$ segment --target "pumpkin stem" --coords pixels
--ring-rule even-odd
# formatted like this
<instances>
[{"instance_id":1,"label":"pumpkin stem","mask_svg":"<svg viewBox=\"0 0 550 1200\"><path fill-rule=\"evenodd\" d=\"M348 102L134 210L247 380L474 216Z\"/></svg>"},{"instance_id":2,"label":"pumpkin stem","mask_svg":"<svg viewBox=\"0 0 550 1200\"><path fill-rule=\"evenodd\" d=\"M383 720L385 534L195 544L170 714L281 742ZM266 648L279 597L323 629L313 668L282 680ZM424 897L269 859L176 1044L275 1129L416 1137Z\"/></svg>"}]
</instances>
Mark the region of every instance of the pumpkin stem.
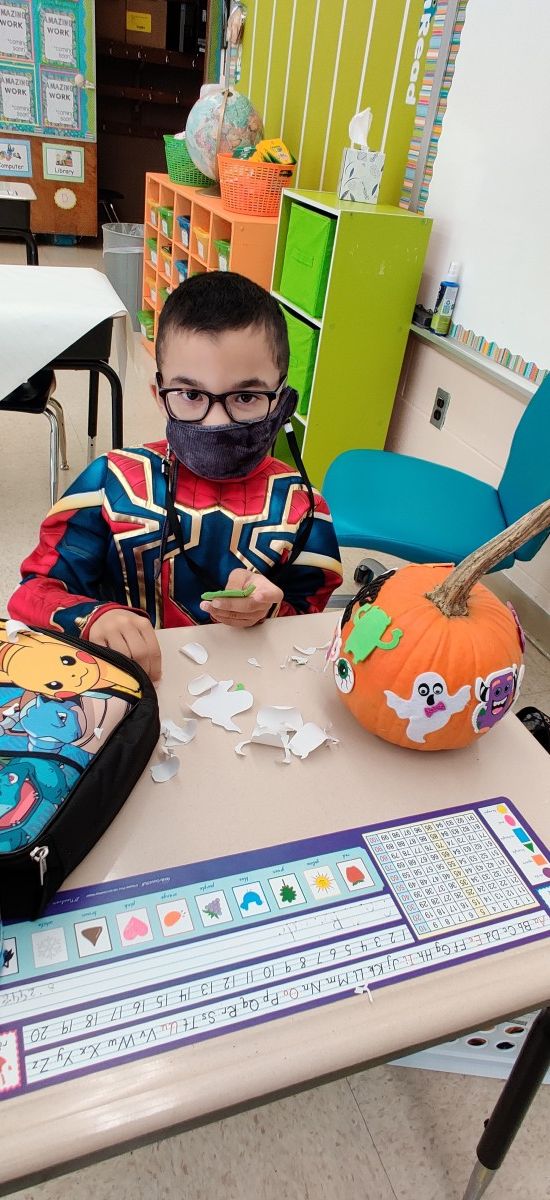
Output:
<instances>
[{"instance_id":1,"label":"pumpkin stem","mask_svg":"<svg viewBox=\"0 0 550 1200\"><path fill-rule=\"evenodd\" d=\"M474 551L455 567L448 577L431 592L427 596L440 610L444 615L449 617L468 615L468 597L473 587L483 575L489 571L510 554L514 552L526 542L550 526L550 499L525 514L495 537Z\"/></svg>"}]
</instances>

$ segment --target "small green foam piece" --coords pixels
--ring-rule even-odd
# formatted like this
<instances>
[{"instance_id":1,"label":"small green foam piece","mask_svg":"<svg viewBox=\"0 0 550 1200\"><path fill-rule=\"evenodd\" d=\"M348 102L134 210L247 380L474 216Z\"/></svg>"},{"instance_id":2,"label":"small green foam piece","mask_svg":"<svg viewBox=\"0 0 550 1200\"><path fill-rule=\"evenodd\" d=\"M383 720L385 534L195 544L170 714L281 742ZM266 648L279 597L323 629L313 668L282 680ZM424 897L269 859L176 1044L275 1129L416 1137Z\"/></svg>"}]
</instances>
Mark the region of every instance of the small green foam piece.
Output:
<instances>
[{"instance_id":1,"label":"small green foam piece","mask_svg":"<svg viewBox=\"0 0 550 1200\"><path fill-rule=\"evenodd\" d=\"M211 601L220 598L234 598L243 599L247 598L255 591L255 584L250 584L244 589L225 589L205 592L201 595L201 599L205 601Z\"/></svg>"}]
</instances>

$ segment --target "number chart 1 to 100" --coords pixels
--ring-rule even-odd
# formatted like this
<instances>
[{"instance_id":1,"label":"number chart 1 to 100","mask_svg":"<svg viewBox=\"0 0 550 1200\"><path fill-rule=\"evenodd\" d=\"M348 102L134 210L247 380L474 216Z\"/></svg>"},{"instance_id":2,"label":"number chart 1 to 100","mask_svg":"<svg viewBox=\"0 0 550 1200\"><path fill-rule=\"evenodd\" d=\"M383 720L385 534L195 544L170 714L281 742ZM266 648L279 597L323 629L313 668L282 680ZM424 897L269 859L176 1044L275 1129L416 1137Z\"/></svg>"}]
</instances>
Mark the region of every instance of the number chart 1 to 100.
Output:
<instances>
[{"instance_id":1,"label":"number chart 1 to 100","mask_svg":"<svg viewBox=\"0 0 550 1200\"><path fill-rule=\"evenodd\" d=\"M37 922L6 925L0 976L0 1099L5 1099L90 1072L322 1004L550 935L550 855L508 800L496 800L349 831L61 893Z\"/></svg>"}]
</instances>

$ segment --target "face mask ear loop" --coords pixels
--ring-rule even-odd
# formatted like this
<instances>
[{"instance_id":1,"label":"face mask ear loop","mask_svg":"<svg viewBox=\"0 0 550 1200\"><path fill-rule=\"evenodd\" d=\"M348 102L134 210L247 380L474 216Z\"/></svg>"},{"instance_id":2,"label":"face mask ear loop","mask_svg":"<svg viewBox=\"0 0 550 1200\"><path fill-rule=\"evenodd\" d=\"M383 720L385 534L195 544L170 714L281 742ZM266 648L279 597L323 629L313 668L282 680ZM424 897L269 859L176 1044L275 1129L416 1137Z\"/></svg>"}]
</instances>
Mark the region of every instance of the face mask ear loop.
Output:
<instances>
[{"instance_id":1,"label":"face mask ear loop","mask_svg":"<svg viewBox=\"0 0 550 1200\"><path fill-rule=\"evenodd\" d=\"M308 496L309 504L306 518L303 522L295 540L289 557L275 572L271 572L269 577L275 582L296 560L306 545L311 533L315 517L315 499L312 485L307 474L302 458L292 423L289 418L283 426L291 453L297 467Z\"/></svg>"}]
</instances>

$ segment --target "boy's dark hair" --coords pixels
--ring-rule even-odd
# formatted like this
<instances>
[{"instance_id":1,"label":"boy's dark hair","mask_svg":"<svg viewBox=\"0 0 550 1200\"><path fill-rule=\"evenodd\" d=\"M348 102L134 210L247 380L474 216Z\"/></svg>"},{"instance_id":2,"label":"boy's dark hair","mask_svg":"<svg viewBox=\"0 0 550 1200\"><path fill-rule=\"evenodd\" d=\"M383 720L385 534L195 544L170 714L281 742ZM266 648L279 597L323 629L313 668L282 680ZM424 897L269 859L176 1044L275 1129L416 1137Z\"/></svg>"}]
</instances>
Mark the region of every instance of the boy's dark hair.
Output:
<instances>
[{"instance_id":1,"label":"boy's dark hair","mask_svg":"<svg viewBox=\"0 0 550 1200\"><path fill-rule=\"evenodd\" d=\"M270 293L251 280L237 273L215 271L195 275L184 282L168 297L160 315L156 344L157 365L161 373L164 344L171 331L180 330L216 335L227 331L253 327L264 328L272 349L274 360L283 375L287 373L289 360L289 346L286 322L278 303Z\"/></svg>"}]
</instances>

